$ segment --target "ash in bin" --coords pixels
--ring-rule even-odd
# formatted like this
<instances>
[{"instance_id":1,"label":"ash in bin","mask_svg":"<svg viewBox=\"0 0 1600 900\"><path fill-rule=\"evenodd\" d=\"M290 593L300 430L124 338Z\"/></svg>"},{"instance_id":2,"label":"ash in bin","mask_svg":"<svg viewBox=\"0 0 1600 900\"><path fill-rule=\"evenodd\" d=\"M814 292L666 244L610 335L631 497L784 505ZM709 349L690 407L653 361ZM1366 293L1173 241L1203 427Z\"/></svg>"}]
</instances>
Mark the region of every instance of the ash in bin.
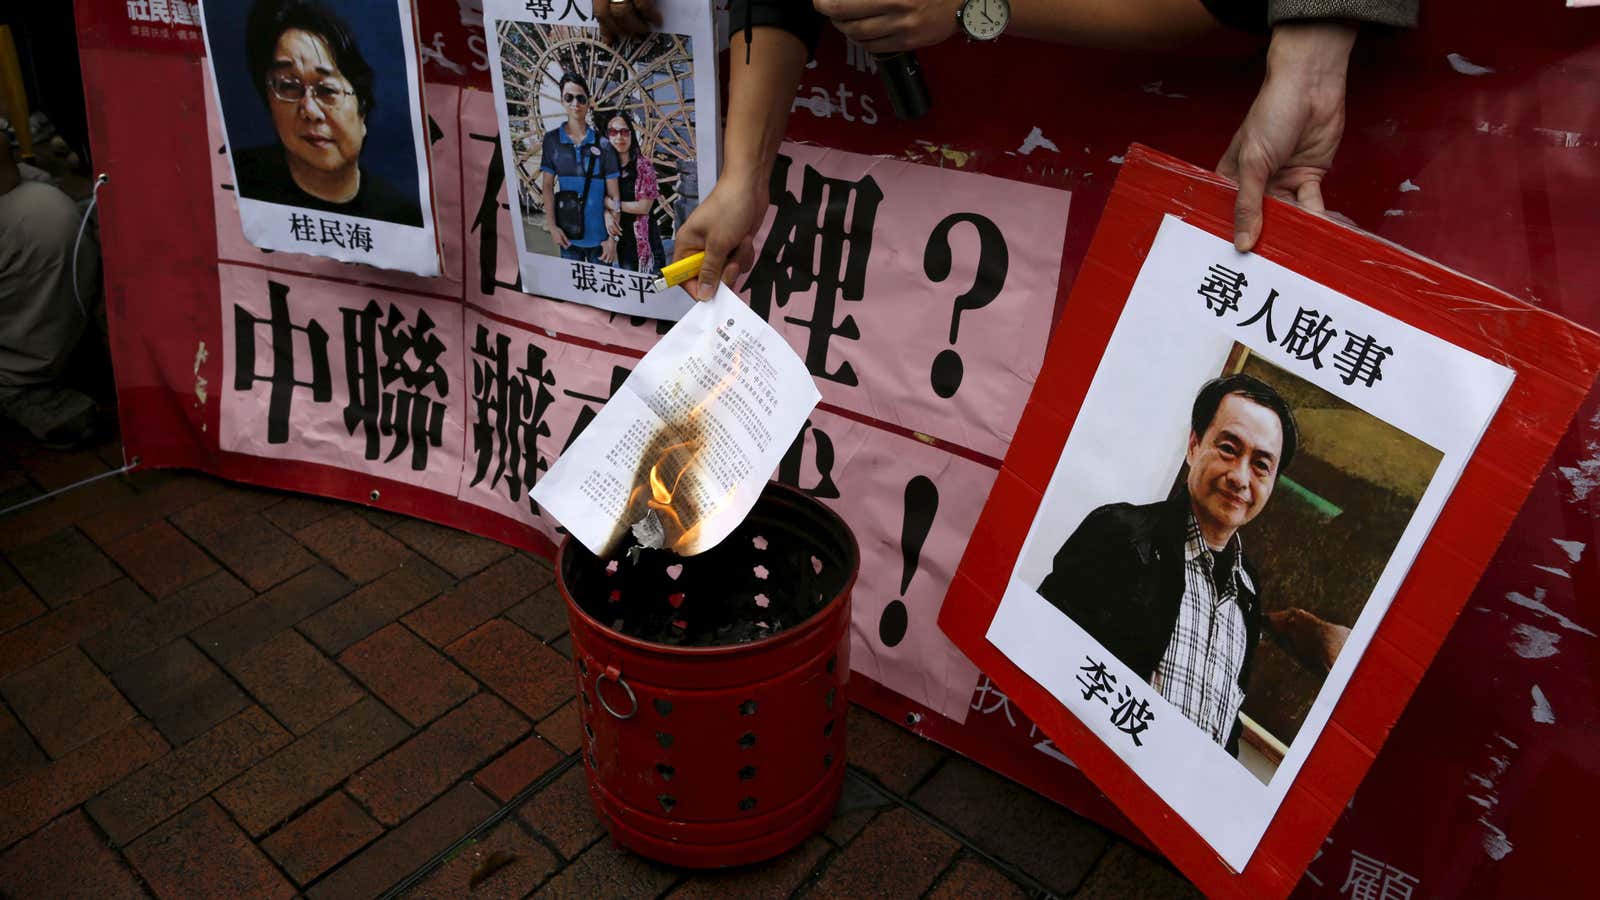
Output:
<instances>
[{"instance_id":1,"label":"ash in bin","mask_svg":"<svg viewBox=\"0 0 1600 900\"><path fill-rule=\"evenodd\" d=\"M627 551L630 560L635 560L643 549L660 550L665 546L666 531L656 510L650 508L642 518L631 526L631 532L638 543Z\"/></svg>"},{"instance_id":2,"label":"ash in bin","mask_svg":"<svg viewBox=\"0 0 1600 900\"><path fill-rule=\"evenodd\" d=\"M648 514L632 527L639 542L612 559L602 559L574 543L575 558L567 584L576 603L589 615L621 634L655 643L682 646L721 646L759 640L801 623L822 610L844 588L849 569L845 561L794 528L753 515L717 546L694 557L683 557L659 548L661 524Z\"/></svg>"}]
</instances>

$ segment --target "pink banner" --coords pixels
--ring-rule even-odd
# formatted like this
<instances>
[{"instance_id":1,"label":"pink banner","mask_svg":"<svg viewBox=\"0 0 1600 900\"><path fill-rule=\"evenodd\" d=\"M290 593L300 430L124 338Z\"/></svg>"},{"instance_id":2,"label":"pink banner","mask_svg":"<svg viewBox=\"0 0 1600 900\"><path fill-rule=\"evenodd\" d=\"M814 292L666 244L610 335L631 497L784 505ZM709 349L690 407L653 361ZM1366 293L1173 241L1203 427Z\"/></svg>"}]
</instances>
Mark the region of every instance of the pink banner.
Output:
<instances>
[{"instance_id":1,"label":"pink banner","mask_svg":"<svg viewBox=\"0 0 1600 900\"><path fill-rule=\"evenodd\" d=\"M940 630L936 618L954 571L997 473L991 468L922 441L818 409L778 470L780 479L796 485L834 508L850 526L861 548L861 568L852 597L852 668L929 710L959 722L965 720L980 673Z\"/></svg>"},{"instance_id":2,"label":"pink banner","mask_svg":"<svg viewBox=\"0 0 1600 900\"><path fill-rule=\"evenodd\" d=\"M1070 195L1064 191L1003 179L793 143L784 145L773 180L772 205L756 241L757 259L740 287L749 300L805 359L827 403L994 457L1003 456L1040 365L1053 316Z\"/></svg>"},{"instance_id":3,"label":"pink banner","mask_svg":"<svg viewBox=\"0 0 1600 900\"><path fill-rule=\"evenodd\" d=\"M409 483L439 493L454 493L462 472L462 322L459 304L224 263L220 265L223 377L215 389L220 395L220 449L247 454L317 463ZM196 367L209 352L202 343L197 351Z\"/></svg>"},{"instance_id":4,"label":"pink banner","mask_svg":"<svg viewBox=\"0 0 1600 900\"><path fill-rule=\"evenodd\" d=\"M467 378L466 457L457 498L529 525L557 544L562 539L555 521L528 498L528 491L591 419L631 371L635 358L568 342L469 310L466 317Z\"/></svg>"}]
</instances>

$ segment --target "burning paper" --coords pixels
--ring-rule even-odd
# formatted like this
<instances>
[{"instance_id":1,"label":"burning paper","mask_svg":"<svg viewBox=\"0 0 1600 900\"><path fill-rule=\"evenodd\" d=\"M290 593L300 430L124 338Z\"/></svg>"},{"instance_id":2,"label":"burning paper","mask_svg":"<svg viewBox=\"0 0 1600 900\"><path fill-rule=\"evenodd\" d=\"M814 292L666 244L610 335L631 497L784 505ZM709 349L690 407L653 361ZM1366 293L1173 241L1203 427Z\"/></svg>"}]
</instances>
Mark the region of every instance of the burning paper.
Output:
<instances>
[{"instance_id":1,"label":"burning paper","mask_svg":"<svg viewBox=\"0 0 1600 900\"><path fill-rule=\"evenodd\" d=\"M715 546L747 516L765 483L821 396L802 361L773 329L724 286L713 301L698 304L645 356L614 396L529 494L598 557L609 557L623 544L692 556Z\"/></svg>"}]
</instances>

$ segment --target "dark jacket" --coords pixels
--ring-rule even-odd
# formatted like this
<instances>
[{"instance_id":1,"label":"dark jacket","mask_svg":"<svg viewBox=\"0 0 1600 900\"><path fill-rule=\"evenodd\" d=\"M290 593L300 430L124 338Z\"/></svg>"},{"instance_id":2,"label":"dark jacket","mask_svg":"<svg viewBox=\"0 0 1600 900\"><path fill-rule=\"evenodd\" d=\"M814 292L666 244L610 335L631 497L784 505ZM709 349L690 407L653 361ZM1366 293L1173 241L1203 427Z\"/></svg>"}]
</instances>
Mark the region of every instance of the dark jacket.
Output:
<instances>
[{"instance_id":1,"label":"dark jacket","mask_svg":"<svg viewBox=\"0 0 1600 900\"><path fill-rule=\"evenodd\" d=\"M244 198L418 227L423 224L420 206L413 197L408 197L364 167L356 196L344 203L332 203L306 193L294 182L281 143L236 152L233 161L238 184L238 195Z\"/></svg>"},{"instance_id":2,"label":"dark jacket","mask_svg":"<svg viewBox=\"0 0 1600 900\"><path fill-rule=\"evenodd\" d=\"M1056 553L1051 571L1037 589L1039 594L1067 615L1135 673L1149 681L1166 650L1179 616L1184 586L1184 552L1190 507L1187 493L1181 491L1168 500L1139 506L1123 503L1104 505L1090 513ZM1259 595L1241 585L1239 599L1246 627L1246 652L1238 677L1239 689L1245 691L1260 634L1262 609ZM1236 757L1241 726L1237 720L1225 747ZM1253 584L1260 585L1256 573L1245 558L1245 570Z\"/></svg>"}]
</instances>

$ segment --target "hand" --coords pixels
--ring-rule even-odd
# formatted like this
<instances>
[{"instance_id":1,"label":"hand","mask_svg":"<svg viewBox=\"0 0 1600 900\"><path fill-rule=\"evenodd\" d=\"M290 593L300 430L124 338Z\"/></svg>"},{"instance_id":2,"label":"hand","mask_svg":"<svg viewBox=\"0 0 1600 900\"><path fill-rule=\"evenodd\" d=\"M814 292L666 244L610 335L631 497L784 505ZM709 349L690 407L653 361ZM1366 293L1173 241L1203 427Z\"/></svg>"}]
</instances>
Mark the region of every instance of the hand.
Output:
<instances>
[{"instance_id":1,"label":"hand","mask_svg":"<svg viewBox=\"0 0 1600 900\"><path fill-rule=\"evenodd\" d=\"M1328 622L1301 608L1295 607L1267 613L1265 617L1268 629L1298 658L1309 667L1330 670L1350 635L1350 628Z\"/></svg>"},{"instance_id":2,"label":"hand","mask_svg":"<svg viewBox=\"0 0 1600 900\"><path fill-rule=\"evenodd\" d=\"M675 240L674 261L704 250L706 255L697 282L683 285L698 300L710 300L715 296L719 280L733 287L741 273L747 271L754 259L753 236L760 224L768 204L766 182L754 183L751 178L725 174L707 198L678 229Z\"/></svg>"},{"instance_id":3,"label":"hand","mask_svg":"<svg viewBox=\"0 0 1600 900\"><path fill-rule=\"evenodd\" d=\"M621 0L617 2L610 0L594 0L593 13L605 42L612 43L619 39L648 33L652 25L659 26L662 20L659 12L655 7L655 0Z\"/></svg>"},{"instance_id":4,"label":"hand","mask_svg":"<svg viewBox=\"0 0 1600 900\"><path fill-rule=\"evenodd\" d=\"M553 217L547 217L546 222L547 230L551 235L558 249L567 249L570 245L570 240L558 225Z\"/></svg>"},{"instance_id":5,"label":"hand","mask_svg":"<svg viewBox=\"0 0 1600 900\"><path fill-rule=\"evenodd\" d=\"M605 225L607 233L614 239L621 235L621 226L619 221L609 209L604 214Z\"/></svg>"},{"instance_id":6,"label":"hand","mask_svg":"<svg viewBox=\"0 0 1600 900\"><path fill-rule=\"evenodd\" d=\"M601 249L601 262L608 264L614 264L617 260L617 249L616 240L608 239L602 242Z\"/></svg>"},{"instance_id":7,"label":"hand","mask_svg":"<svg viewBox=\"0 0 1600 900\"><path fill-rule=\"evenodd\" d=\"M1236 181L1239 187L1235 208L1235 248L1244 253L1254 246L1262 232L1262 203L1264 194L1295 202L1316 213L1326 212L1320 185L1330 168L1342 136L1347 61L1356 36L1355 25L1338 21L1283 22L1273 29L1264 84L1217 167L1217 173Z\"/></svg>"},{"instance_id":8,"label":"hand","mask_svg":"<svg viewBox=\"0 0 1600 900\"><path fill-rule=\"evenodd\" d=\"M965 0L813 0L814 9L830 19L837 29L868 52L883 53L918 49L936 44L951 36L957 28L957 12Z\"/></svg>"}]
</instances>

